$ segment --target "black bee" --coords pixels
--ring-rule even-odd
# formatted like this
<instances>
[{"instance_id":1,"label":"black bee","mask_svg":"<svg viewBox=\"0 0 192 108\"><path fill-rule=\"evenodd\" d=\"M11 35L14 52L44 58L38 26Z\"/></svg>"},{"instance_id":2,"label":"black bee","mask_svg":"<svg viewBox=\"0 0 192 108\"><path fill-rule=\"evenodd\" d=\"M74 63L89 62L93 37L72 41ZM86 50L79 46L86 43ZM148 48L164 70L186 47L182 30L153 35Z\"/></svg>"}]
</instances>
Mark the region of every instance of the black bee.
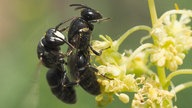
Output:
<instances>
[{"instance_id":1,"label":"black bee","mask_svg":"<svg viewBox=\"0 0 192 108\"><path fill-rule=\"evenodd\" d=\"M72 46L76 47L74 49L68 48L68 51L72 52L68 57L67 61L69 70L71 75L80 86L86 91L93 95L97 95L100 94L100 86L98 82L96 77L95 72L98 72L98 70L91 65L90 62L90 50L97 55L99 55L102 53L96 51L91 47L90 42L91 35L94 28L94 25L91 23L95 23L104 20L109 19L107 18L102 18L102 15L97 11L91 8L81 4L72 4L69 6L75 6L76 8L76 10L81 9L81 17L76 17L71 23L69 27L68 36L68 42L73 45Z\"/></svg>"},{"instance_id":2,"label":"black bee","mask_svg":"<svg viewBox=\"0 0 192 108\"><path fill-rule=\"evenodd\" d=\"M76 96L74 88L66 74L66 72L64 68L65 61L64 60L65 55L60 51L60 46L66 43L67 44L73 49L73 46L65 40L65 37L61 32L65 31L68 27L59 30L59 27L67 21L66 21L59 24L54 28L49 28L45 35L40 41L38 45L37 50L38 58L41 60L42 64L48 68L49 68L48 72L47 73L47 80L52 92L57 98L66 103L71 103L71 104L76 102Z\"/></svg>"}]
</instances>

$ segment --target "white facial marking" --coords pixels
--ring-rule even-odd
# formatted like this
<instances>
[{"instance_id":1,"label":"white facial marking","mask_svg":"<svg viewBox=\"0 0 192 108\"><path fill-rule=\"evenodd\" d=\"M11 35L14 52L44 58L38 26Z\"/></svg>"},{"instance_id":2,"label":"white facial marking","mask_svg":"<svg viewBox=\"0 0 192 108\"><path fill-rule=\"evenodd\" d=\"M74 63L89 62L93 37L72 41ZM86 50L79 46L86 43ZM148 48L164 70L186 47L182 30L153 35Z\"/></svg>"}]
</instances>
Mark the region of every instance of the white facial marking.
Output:
<instances>
[{"instance_id":1,"label":"white facial marking","mask_svg":"<svg viewBox=\"0 0 192 108\"><path fill-rule=\"evenodd\" d=\"M41 46L44 47L44 43L43 45L42 41L40 41Z\"/></svg>"},{"instance_id":2,"label":"white facial marking","mask_svg":"<svg viewBox=\"0 0 192 108\"><path fill-rule=\"evenodd\" d=\"M54 33L54 34L59 37L63 39L64 41L65 37L61 32L57 31ZM60 38L59 40L61 40ZM57 37L57 39L58 39L58 38Z\"/></svg>"},{"instance_id":3,"label":"white facial marking","mask_svg":"<svg viewBox=\"0 0 192 108\"><path fill-rule=\"evenodd\" d=\"M55 41L55 37L50 37L51 42L52 41Z\"/></svg>"}]
</instances>

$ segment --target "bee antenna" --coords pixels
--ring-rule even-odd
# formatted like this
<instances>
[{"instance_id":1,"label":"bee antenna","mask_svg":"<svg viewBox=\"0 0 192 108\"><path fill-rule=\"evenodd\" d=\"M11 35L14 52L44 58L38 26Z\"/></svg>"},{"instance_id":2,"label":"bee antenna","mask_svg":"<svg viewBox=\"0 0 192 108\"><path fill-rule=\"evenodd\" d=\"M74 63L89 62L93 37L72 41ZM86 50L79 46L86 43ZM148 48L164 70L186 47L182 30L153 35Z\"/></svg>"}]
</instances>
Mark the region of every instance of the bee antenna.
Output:
<instances>
[{"instance_id":1,"label":"bee antenna","mask_svg":"<svg viewBox=\"0 0 192 108\"><path fill-rule=\"evenodd\" d=\"M59 27L65 23L73 19L75 19L73 18L75 17L71 18L58 24L57 26L56 24L55 31L59 31L61 30L59 30ZM69 27L65 27L67 28L65 30L65 28L64 29L64 30L62 28L61 32L62 30L63 31L66 30L67 29Z\"/></svg>"},{"instance_id":2,"label":"bee antenna","mask_svg":"<svg viewBox=\"0 0 192 108\"><path fill-rule=\"evenodd\" d=\"M73 4L69 5L72 7L73 6L78 6L74 9L76 10L83 9L81 8L86 8L91 9L91 8L83 4Z\"/></svg>"}]
</instances>

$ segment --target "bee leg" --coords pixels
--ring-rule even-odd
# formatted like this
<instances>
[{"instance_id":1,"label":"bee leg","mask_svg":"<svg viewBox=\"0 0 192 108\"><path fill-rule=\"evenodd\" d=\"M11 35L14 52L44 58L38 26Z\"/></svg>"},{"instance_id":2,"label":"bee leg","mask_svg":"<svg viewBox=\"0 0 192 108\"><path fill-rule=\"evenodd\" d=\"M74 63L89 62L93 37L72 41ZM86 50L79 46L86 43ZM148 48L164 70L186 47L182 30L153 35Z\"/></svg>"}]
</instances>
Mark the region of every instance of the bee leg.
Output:
<instances>
[{"instance_id":1,"label":"bee leg","mask_svg":"<svg viewBox=\"0 0 192 108\"><path fill-rule=\"evenodd\" d=\"M108 77L103 74L99 73L99 70L94 67L93 66L89 64L88 66L90 69L91 70L98 73L99 75L107 79L112 80L114 79Z\"/></svg>"},{"instance_id":2,"label":"bee leg","mask_svg":"<svg viewBox=\"0 0 192 108\"><path fill-rule=\"evenodd\" d=\"M93 48L90 44L89 46L91 50L95 55L100 56L101 55L103 50L101 49L99 52L94 49Z\"/></svg>"},{"instance_id":3,"label":"bee leg","mask_svg":"<svg viewBox=\"0 0 192 108\"><path fill-rule=\"evenodd\" d=\"M99 52L94 49L93 48L90 44L89 47L94 54L98 56L100 56L102 53L102 51L107 49L111 47L110 46L104 49L101 49Z\"/></svg>"}]
</instances>

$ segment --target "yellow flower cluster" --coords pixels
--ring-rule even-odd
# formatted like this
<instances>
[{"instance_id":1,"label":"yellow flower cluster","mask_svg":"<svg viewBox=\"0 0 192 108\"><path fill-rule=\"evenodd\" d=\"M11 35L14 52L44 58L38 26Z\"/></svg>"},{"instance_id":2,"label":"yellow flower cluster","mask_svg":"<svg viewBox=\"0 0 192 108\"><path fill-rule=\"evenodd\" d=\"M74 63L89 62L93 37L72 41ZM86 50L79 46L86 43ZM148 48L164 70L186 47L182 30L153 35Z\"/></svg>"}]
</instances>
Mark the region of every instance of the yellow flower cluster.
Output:
<instances>
[{"instance_id":1,"label":"yellow flower cluster","mask_svg":"<svg viewBox=\"0 0 192 108\"><path fill-rule=\"evenodd\" d=\"M105 41L94 41L92 45L93 48L99 51L100 50L104 49L101 56L97 57L96 55L95 61L100 64L97 68L99 70L99 74L101 74L105 76L105 77L100 76L98 80L99 84L100 83L102 92L98 97L97 95L96 99L99 105L103 105L108 103L112 101L113 99L113 94L117 94L117 95L121 101L122 100L124 102L128 102L129 98L126 94L118 94L118 92L124 92L128 90L129 89L136 89L136 87L134 86L130 86L130 84L136 85L135 84L135 80L133 75L125 76L126 70L126 65L125 65L127 61L122 61L128 59L123 55L117 52L117 47L110 37L108 36L105 37L101 35L100 38L101 38ZM126 77L128 78L125 78Z\"/></svg>"},{"instance_id":2,"label":"yellow flower cluster","mask_svg":"<svg viewBox=\"0 0 192 108\"><path fill-rule=\"evenodd\" d=\"M135 67L140 67L136 65L138 61L139 62L138 64L143 60L141 55L132 58L135 58L132 60L124 53L122 54L118 52L118 44L119 44L118 40L114 41L109 37L107 36L105 37L101 35L100 38L101 38L105 41L94 41L92 45L93 48L99 51L100 50L104 49L101 56L96 56L95 58L95 62L99 63L99 66L97 66L98 71L99 69L98 80L99 84L100 82L101 87L101 91L102 93L96 97L96 101L97 101L99 105L103 106L103 105L107 104L113 100L113 94L114 94L124 103L128 103L129 101L129 96L124 92L137 92L139 88L138 86L143 82L144 78L142 77L135 78L135 74L131 74L129 73L129 69L133 64L131 64L131 62L134 63ZM132 68L133 69L132 72L135 69L131 67L130 72ZM132 62L133 61L134 61L136 62Z\"/></svg>"},{"instance_id":3,"label":"yellow flower cluster","mask_svg":"<svg viewBox=\"0 0 192 108\"><path fill-rule=\"evenodd\" d=\"M139 90L134 96L133 102L132 103L132 107L137 108L150 108L148 107L155 108L172 108L173 106L171 101L175 94L166 90L162 90L161 86L158 85L160 85L157 80L157 82L156 82L152 80L151 81L147 80L146 84L145 82L142 88L140 89Z\"/></svg>"},{"instance_id":4,"label":"yellow flower cluster","mask_svg":"<svg viewBox=\"0 0 192 108\"><path fill-rule=\"evenodd\" d=\"M172 71L175 71L178 67L178 65L181 65L185 56L185 54L192 46L192 34L191 27L187 24L191 21L190 17L192 17L192 11L182 10L171 10L162 15L162 17L158 19L153 28L152 27L151 35L153 39L154 43L154 46L153 51L151 55L151 62L156 64L157 66L161 67L165 67Z\"/></svg>"}]
</instances>

